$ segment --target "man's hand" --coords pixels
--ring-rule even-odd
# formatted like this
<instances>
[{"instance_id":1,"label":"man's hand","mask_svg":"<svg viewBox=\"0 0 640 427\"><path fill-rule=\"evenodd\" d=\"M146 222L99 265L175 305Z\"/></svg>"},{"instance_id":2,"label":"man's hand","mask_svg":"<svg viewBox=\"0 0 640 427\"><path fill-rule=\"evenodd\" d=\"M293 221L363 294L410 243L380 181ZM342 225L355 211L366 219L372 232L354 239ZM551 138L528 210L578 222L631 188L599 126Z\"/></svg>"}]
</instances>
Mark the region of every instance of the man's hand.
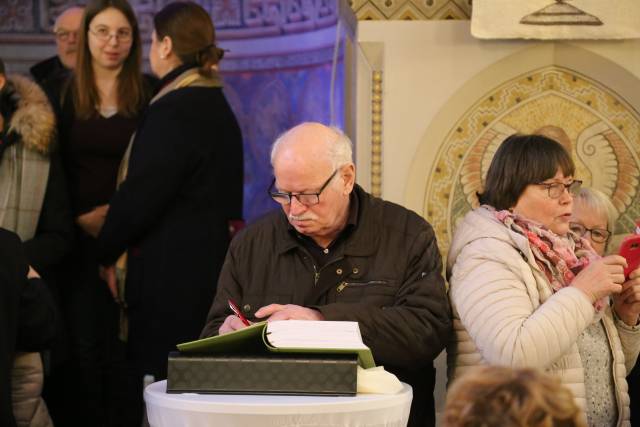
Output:
<instances>
[{"instance_id":1,"label":"man's hand","mask_svg":"<svg viewBox=\"0 0 640 427\"><path fill-rule=\"evenodd\" d=\"M120 297L118 293L118 289L116 277L116 272L115 265L114 265L104 267L102 266L99 267L99 274L102 279L106 282L109 290L115 301L119 303L121 301Z\"/></svg>"},{"instance_id":2,"label":"man's hand","mask_svg":"<svg viewBox=\"0 0 640 427\"><path fill-rule=\"evenodd\" d=\"M619 318L625 323L630 326L634 326L638 324L638 319L640 315L640 268L635 270L629 275L629 279L622 286L622 290L620 294L613 297L614 301L614 309Z\"/></svg>"},{"instance_id":3,"label":"man's hand","mask_svg":"<svg viewBox=\"0 0 640 427\"><path fill-rule=\"evenodd\" d=\"M267 318L268 321L283 320L325 320L322 314L317 310L290 304L285 305L277 304L272 304L265 306L256 311L255 316L258 318Z\"/></svg>"},{"instance_id":4,"label":"man's hand","mask_svg":"<svg viewBox=\"0 0 640 427\"><path fill-rule=\"evenodd\" d=\"M220 327L218 333L220 335L240 329L247 327L243 323L238 316L234 315L230 315L226 317L224 322Z\"/></svg>"},{"instance_id":5,"label":"man's hand","mask_svg":"<svg viewBox=\"0 0 640 427\"><path fill-rule=\"evenodd\" d=\"M86 233L95 238L99 235L101 229L104 224L109 209L109 205L101 205L86 213L81 215L76 218L76 224L82 228Z\"/></svg>"}]
</instances>

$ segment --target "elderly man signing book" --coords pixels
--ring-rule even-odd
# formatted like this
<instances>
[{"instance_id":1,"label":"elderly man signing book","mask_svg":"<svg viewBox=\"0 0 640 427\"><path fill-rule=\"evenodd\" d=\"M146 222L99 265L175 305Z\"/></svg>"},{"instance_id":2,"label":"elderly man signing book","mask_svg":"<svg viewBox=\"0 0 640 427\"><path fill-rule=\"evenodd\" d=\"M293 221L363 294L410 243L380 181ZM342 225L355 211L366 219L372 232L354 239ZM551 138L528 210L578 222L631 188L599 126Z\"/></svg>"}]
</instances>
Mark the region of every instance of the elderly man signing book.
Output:
<instances>
[{"instance_id":1,"label":"elderly man signing book","mask_svg":"<svg viewBox=\"0 0 640 427\"><path fill-rule=\"evenodd\" d=\"M441 271L441 261L432 227L418 215L400 206L373 197L356 184L351 142L341 131L315 123L304 123L286 132L273 145L271 159L275 178L269 190L271 196L282 208L243 230L232 242L219 278L218 290L201 337L217 335L248 327L229 309L229 300L237 301L240 312L250 321L275 320L357 321L364 343L371 349L375 361L413 387L413 399L409 426L434 426L433 388L435 379L433 359L442 351L451 331L450 310Z\"/></svg>"}]
</instances>

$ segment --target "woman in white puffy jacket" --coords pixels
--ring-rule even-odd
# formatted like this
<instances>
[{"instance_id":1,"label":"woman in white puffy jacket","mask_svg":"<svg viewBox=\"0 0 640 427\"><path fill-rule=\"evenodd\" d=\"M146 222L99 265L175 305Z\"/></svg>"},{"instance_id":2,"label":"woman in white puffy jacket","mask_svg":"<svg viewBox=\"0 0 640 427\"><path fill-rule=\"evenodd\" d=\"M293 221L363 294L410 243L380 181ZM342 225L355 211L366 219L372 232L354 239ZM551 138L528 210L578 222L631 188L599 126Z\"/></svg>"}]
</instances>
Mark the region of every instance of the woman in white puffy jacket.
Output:
<instances>
[{"instance_id":1,"label":"woman in white puffy jacket","mask_svg":"<svg viewBox=\"0 0 640 427\"><path fill-rule=\"evenodd\" d=\"M471 367L482 364L537 368L558 375L562 382L571 389L579 406L584 410L589 426L629 426L629 401L625 376L636 360L640 346L640 268L625 279L623 272L626 261L618 255L599 257L588 241L569 231L574 194L579 190L581 182L573 178L575 167L570 155L555 141L536 135L513 135L505 140L496 152L487 174L484 191L479 197L481 206L467 214L457 227L448 257L447 268L454 319L455 338L448 349L449 380L453 380Z\"/></svg>"}]
</instances>

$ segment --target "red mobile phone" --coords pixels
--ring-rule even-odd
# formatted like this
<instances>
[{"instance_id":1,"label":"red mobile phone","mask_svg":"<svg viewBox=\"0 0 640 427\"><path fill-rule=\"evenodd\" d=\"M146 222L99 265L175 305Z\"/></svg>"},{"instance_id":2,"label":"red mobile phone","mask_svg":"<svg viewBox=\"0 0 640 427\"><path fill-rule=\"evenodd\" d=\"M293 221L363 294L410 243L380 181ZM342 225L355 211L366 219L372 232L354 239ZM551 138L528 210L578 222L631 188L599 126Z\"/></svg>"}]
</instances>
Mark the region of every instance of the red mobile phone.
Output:
<instances>
[{"instance_id":1,"label":"red mobile phone","mask_svg":"<svg viewBox=\"0 0 640 427\"><path fill-rule=\"evenodd\" d=\"M628 278L629 274L640 266L640 235L636 234L628 236L622 241L619 252L619 255L623 256L627 261L628 267L624 269L625 278Z\"/></svg>"}]
</instances>

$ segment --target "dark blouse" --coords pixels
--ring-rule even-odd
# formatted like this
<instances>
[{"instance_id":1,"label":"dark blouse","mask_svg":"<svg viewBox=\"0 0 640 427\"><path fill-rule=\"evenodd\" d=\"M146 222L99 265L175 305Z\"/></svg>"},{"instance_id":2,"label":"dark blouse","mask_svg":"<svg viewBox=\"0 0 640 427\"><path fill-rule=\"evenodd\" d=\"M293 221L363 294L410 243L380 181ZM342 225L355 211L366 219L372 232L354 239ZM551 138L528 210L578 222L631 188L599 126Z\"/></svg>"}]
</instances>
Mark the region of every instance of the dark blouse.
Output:
<instances>
[{"instance_id":1,"label":"dark blouse","mask_svg":"<svg viewBox=\"0 0 640 427\"><path fill-rule=\"evenodd\" d=\"M57 115L60 146L74 217L89 211L97 206L109 203L116 189L118 172L121 160L132 136L136 129L148 101L153 94L153 90L157 83L157 79L144 74L144 88L147 100L138 115L133 117L125 117L119 113L107 118L97 114L89 119L76 118L71 94L72 76L60 76L48 80L43 86Z\"/></svg>"},{"instance_id":2,"label":"dark blouse","mask_svg":"<svg viewBox=\"0 0 640 427\"><path fill-rule=\"evenodd\" d=\"M67 141L63 142L63 154L67 171L68 181L74 216L87 212L100 205L107 204L115 191L117 182L117 176L120 163L132 135L135 131L138 120L137 116L129 118L116 114L108 118L99 115L86 120L75 119L70 127Z\"/></svg>"}]
</instances>

